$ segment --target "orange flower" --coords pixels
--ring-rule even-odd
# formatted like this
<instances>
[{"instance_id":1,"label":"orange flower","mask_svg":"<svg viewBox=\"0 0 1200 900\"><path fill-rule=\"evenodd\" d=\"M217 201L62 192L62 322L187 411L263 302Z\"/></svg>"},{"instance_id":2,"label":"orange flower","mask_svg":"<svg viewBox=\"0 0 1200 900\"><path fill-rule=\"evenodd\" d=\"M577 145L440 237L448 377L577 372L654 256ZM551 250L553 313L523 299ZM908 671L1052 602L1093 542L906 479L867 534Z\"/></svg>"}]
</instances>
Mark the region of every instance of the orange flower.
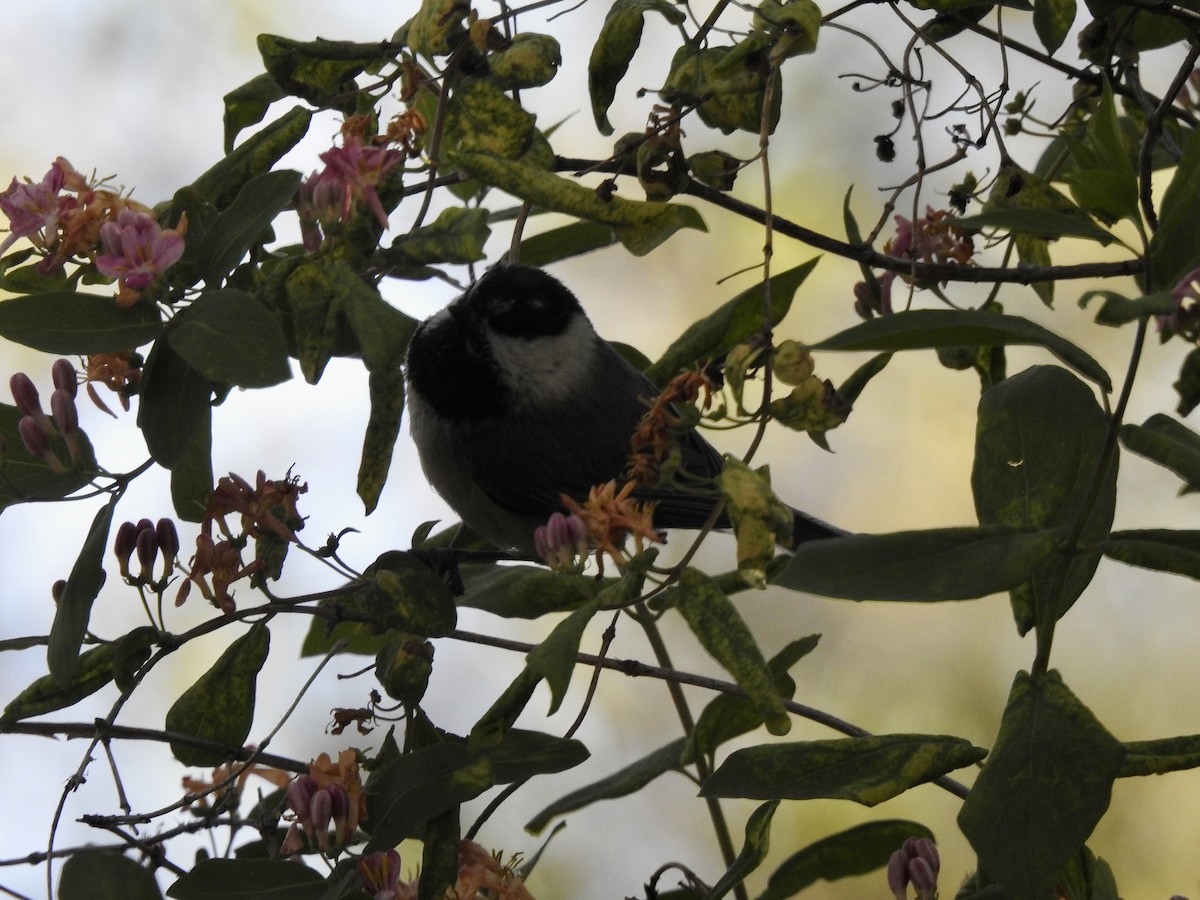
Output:
<instances>
[{"instance_id":1,"label":"orange flower","mask_svg":"<svg viewBox=\"0 0 1200 900\"><path fill-rule=\"evenodd\" d=\"M616 480L603 485L591 487L587 501L581 504L567 495L561 495L561 501L570 513L581 519L586 526L590 545L595 548L598 566L603 570L603 559L606 554L620 567L627 558L620 546L628 533L633 536L637 552L642 552L646 541L661 543L666 539L661 533L654 530L652 522L654 503L642 504L630 499L635 483L631 481L624 484L618 492Z\"/></svg>"},{"instance_id":2,"label":"orange flower","mask_svg":"<svg viewBox=\"0 0 1200 900\"><path fill-rule=\"evenodd\" d=\"M340 785L345 792L348 800L348 819L345 825L345 833L353 834L359 822L367 819L367 806L359 771L358 753L351 748L340 751L336 765L327 753L321 753L310 765L310 775L316 783L317 789L325 788L332 784Z\"/></svg>"},{"instance_id":3,"label":"orange flower","mask_svg":"<svg viewBox=\"0 0 1200 900\"><path fill-rule=\"evenodd\" d=\"M702 372L690 371L677 376L664 388L640 422L631 439L631 456L628 472L631 479L641 485L650 485L657 482L661 465L668 459L675 444L675 435L692 427L677 411L676 404L692 404L703 395L703 408L707 410L711 405L714 386L710 378Z\"/></svg>"}]
</instances>

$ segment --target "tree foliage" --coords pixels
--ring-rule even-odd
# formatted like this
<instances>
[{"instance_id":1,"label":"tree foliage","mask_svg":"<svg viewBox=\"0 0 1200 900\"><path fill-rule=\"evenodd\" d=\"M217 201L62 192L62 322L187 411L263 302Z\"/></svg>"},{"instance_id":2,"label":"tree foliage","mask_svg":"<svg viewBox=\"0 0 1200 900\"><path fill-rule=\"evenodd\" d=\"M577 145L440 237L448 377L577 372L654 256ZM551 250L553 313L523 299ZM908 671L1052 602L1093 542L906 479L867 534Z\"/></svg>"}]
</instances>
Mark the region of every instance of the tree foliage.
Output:
<instances>
[{"instance_id":1,"label":"tree foliage","mask_svg":"<svg viewBox=\"0 0 1200 900\"><path fill-rule=\"evenodd\" d=\"M567 157L535 110L539 92L583 93L560 79L559 29L574 28L571 13L428 0L391 35L372 43L259 36L263 72L225 95L225 157L151 209L58 159L40 181L14 179L0 199L10 229L0 253L0 337L51 354L81 358L53 363L48 413L29 375L12 375L13 405L0 405L0 510L89 496L103 500L62 584L50 634L1 644L10 653L45 646L47 673L13 694L0 717L0 733L90 736L90 748L151 732L183 766L215 766L212 781L188 788L200 828L256 837L190 866L171 855L176 829L100 847L64 849L59 896L81 897L103 883L129 897L267 896L358 897L528 896L522 880L535 862L493 857L473 841L490 812L524 783L578 767L590 754L575 734L530 729L534 691L545 682L555 712L573 680L608 669L665 681L679 716L645 757L526 816L533 833L594 802L630 797L667 772L684 772L700 793L679 798L710 818L723 859L669 887L666 867L646 874L646 897L796 896L815 883L876 870L897 897L935 892L939 859L925 824L885 818L817 839L763 873L773 817L782 804L829 798L873 806L925 784L961 799L960 826L978 859L958 898L1116 898L1115 874L1087 846L1118 779L1200 766L1200 738L1191 734L1122 744L1052 666L1056 631L1069 608L1087 601L1102 559L1200 579L1200 531L1113 528L1120 460L1130 452L1156 463L1187 492L1200 488L1200 435L1181 422L1200 401L1200 349L1188 349L1167 411L1135 424L1124 418L1146 340L1200 340L1200 233L1192 217L1200 191L1200 15L1187 2L922 0L821 9L811 0L764 0L756 7L614 0L591 46L586 88L596 133L590 158ZM387 280L469 279L494 232L512 236L509 256L542 266L593 251L647 258L681 231L726 228L722 213L758 224L765 246L758 282L687 328L645 371L683 411L684 423L744 427L747 458L730 463L719 485L737 535L737 561L722 573L656 565L657 550L607 541L589 548L557 545L537 565L509 565L504 553L423 530L408 547L359 561L338 532L318 547L302 540L306 482L270 458L255 479L213 473L213 423L231 389L266 391L298 374L315 385L333 358L359 359L370 376L356 491L370 513L386 485L404 411L403 353L418 323L383 299ZM816 636L795 634L769 659L738 607L742 591L766 587L857 601L935 603L1009 594L1016 632L1035 637L1029 669L1016 673L993 746L920 730L878 736L796 701L792 670L819 653ZM786 427L824 444L896 353L927 353L980 384L972 479L976 526L851 535L775 553L788 528L764 469L749 464L765 428ZM833 29L861 39L873 68L854 87L892 95L895 130L874 137L880 160L893 161L898 138L912 139L917 155L862 226L845 191L844 234L817 233L772 182L773 135L797 110L784 102ZM358 655L379 681L368 706L335 710L336 733L393 723L379 749L299 761L267 751L271 735L253 735L257 678L272 651L271 625L293 615L312 620L303 655ZM526 654L524 667L464 735L450 732L423 699L440 641L495 643ZM862 271L841 330L811 347L775 338L816 260L779 271L772 256L782 241L853 260ZM160 731L126 710L148 673L190 642L216 631L226 649L172 704ZM1031 317L1088 278L1105 284L1080 296L1100 327L1122 330L1131 360L1122 373ZM76 403L80 382L96 405L133 406L148 458L131 472L112 472L82 429ZM457 629L460 608L549 623L545 639L525 646ZM659 621L680 619L727 677L704 678L674 669ZM169 472L175 516L152 522L121 503L130 483L155 467ZM142 598L148 623L118 636L97 625L106 575ZM341 586L318 594L277 596L271 582L305 562L332 567ZM318 120L341 129L308 176L280 164ZM1032 69L1068 76L1074 92L1061 108L1034 110L1038 96ZM842 351L872 354L841 386L816 375L822 356ZM656 52L670 59L663 82L645 97L628 76L636 61ZM617 625L646 633L653 661L608 657ZM109 714L85 725L54 717L100 690L113 697ZM617 98L644 104L646 128L610 141ZM1008 73L994 84L960 46L966 35L982 38ZM214 607L202 626L172 631L171 608L187 599ZM830 726L839 737L782 741L798 716ZM405 884L397 845L420 841L420 874ZM729 821L726 798L763 800L742 825ZM1040 361L1009 373L1011 346L1033 347ZM1171 74L1157 87L1143 69L1153 50ZM493 800L474 823L463 820L462 805L488 794ZM697 712L679 687L688 681L712 693ZM278 788L251 808L251 773ZM969 790L950 774L983 762ZM107 825L146 821L128 810ZM600 654L585 652L604 622ZM280 234L299 222L299 244Z\"/></svg>"}]
</instances>

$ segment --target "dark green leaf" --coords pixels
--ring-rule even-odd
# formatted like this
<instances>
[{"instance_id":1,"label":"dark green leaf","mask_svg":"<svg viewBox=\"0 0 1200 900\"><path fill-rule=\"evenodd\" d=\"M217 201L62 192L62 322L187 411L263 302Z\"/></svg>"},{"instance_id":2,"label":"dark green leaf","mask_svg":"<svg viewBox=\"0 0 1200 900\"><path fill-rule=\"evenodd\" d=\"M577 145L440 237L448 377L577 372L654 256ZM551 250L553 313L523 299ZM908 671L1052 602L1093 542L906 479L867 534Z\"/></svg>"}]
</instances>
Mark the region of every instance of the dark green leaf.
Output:
<instances>
[{"instance_id":1,"label":"dark green leaf","mask_svg":"<svg viewBox=\"0 0 1200 900\"><path fill-rule=\"evenodd\" d=\"M265 173L306 134L312 115L307 109L297 106L256 133L201 175L190 187L196 197L220 210L225 208L237 195L244 185L254 177Z\"/></svg>"},{"instance_id":2,"label":"dark green leaf","mask_svg":"<svg viewBox=\"0 0 1200 900\"><path fill-rule=\"evenodd\" d=\"M71 679L65 682L52 675L47 675L37 679L22 691L5 708L0 718L0 724L10 723L41 714L67 708L104 687L113 679L113 664L116 654L116 644L101 644L74 658Z\"/></svg>"},{"instance_id":3,"label":"dark green leaf","mask_svg":"<svg viewBox=\"0 0 1200 900\"><path fill-rule=\"evenodd\" d=\"M378 629L388 629L429 637L444 636L454 629L456 622L456 609L453 596L442 580L430 567L409 553L401 551L387 551L366 569L358 591L323 602L342 612L353 613L352 619L369 622Z\"/></svg>"},{"instance_id":4,"label":"dark green leaf","mask_svg":"<svg viewBox=\"0 0 1200 900\"><path fill-rule=\"evenodd\" d=\"M771 820L779 805L779 800L772 800L758 807L747 820L743 847L734 861L718 881L705 895L705 900L716 900L727 895L735 886L742 883L746 877L758 868L766 857L769 847L769 837Z\"/></svg>"},{"instance_id":5,"label":"dark green leaf","mask_svg":"<svg viewBox=\"0 0 1200 900\"><path fill-rule=\"evenodd\" d=\"M1124 743L1126 755L1118 777L1128 777L1164 774L1168 772L1186 770L1200 767L1200 734Z\"/></svg>"},{"instance_id":6,"label":"dark green leaf","mask_svg":"<svg viewBox=\"0 0 1200 900\"><path fill-rule=\"evenodd\" d=\"M734 751L702 785L702 797L735 797L755 799L846 799L871 807L896 796L917 785L932 781L951 771L978 762L987 752L963 739L951 736L910 734L885 735L753 746Z\"/></svg>"},{"instance_id":7,"label":"dark green leaf","mask_svg":"<svg viewBox=\"0 0 1200 900\"><path fill-rule=\"evenodd\" d=\"M953 219L955 226L971 231L994 228L1016 234L1028 235L1050 239L1073 237L1091 240L1107 245L1116 239L1111 233L1082 214L1050 209L1015 207L986 211L975 215Z\"/></svg>"},{"instance_id":8,"label":"dark green leaf","mask_svg":"<svg viewBox=\"0 0 1200 900\"><path fill-rule=\"evenodd\" d=\"M832 350L887 351L989 345L1031 345L1044 347L1062 361L1102 387L1106 392L1112 389L1111 379L1098 362L1077 346L1024 318L972 310L913 310L876 318L845 330L812 346L813 351Z\"/></svg>"},{"instance_id":9,"label":"dark green leaf","mask_svg":"<svg viewBox=\"0 0 1200 900\"><path fill-rule=\"evenodd\" d=\"M59 499L71 495L89 483L97 473L97 465L91 443L83 432L79 432L79 459L77 464L58 473L44 459L31 455L22 442L18 428L22 416L15 406L0 403L0 436L6 444L3 463L0 467L0 509L22 502ZM70 459L69 449L60 435L50 438L51 448L65 468Z\"/></svg>"},{"instance_id":10,"label":"dark green leaf","mask_svg":"<svg viewBox=\"0 0 1200 900\"><path fill-rule=\"evenodd\" d=\"M367 514L374 511L390 470L394 446L399 434L405 399L404 376L402 368L369 372L370 413L364 439L356 487Z\"/></svg>"},{"instance_id":11,"label":"dark green leaf","mask_svg":"<svg viewBox=\"0 0 1200 900\"><path fill-rule=\"evenodd\" d=\"M461 838L461 815L458 807L453 807L427 821L424 831L418 891L418 897L443 898L449 892L453 896L453 886L457 880L459 869L459 850Z\"/></svg>"},{"instance_id":12,"label":"dark green leaf","mask_svg":"<svg viewBox=\"0 0 1200 900\"><path fill-rule=\"evenodd\" d=\"M921 823L902 820L880 820L855 826L815 842L788 857L770 876L766 889L756 900L787 900L821 880L831 881L865 874L887 865L892 854L910 837L934 839L933 833Z\"/></svg>"},{"instance_id":13,"label":"dark green leaf","mask_svg":"<svg viewBox=\"0 0 1200 900\"><path fill-rule=\"evenodd\" d=\"M1108 417L1096 402L1091 389L1064 368L1037 365L985 391L979 405L972 485L977 513L982 525L1045 530L1071 530L1085 511L1089 515L1080 532L1081 540L1091 544L1104 538L1111 527L1116 501L1116 454L1110 455L1104 472L1100 472L1108 434ZM1069 557L1055 555L1036 568L1028 581L1013 592L1012 603L1019 632L1023 634L1036 624L1047 624L1065 613L1091 581L1101 554L1092 550Z\"/></svg>"},{"instance_id":14,"label":"dark green leaf","mask_svg":"<svg viewBox=\"0 0 1200 900\"><path fill-rule=\"evenodd\" d=\"M353 109L352 97L356 88L354 78L368 68L381 65L393 58L394 54L385 43L365 43L320 39L302 42L270 34L259 34L257 44L266 70L273 80L290 93L303 99L315 106L334 106L345 111Z\"/></svg>"},{"instance_id":15,"label":"dark green leaf","mask_svg":"<svg viewBox=\"0 0 1200 900\"><path fill-rule=\"evenodd\" d=\"M537 775L564 771L581 764L590 756L582 742L539 732L511 728L500 740L477 751L475 757L486 762L488 783L485 787L522 781Z\"/></svg>"},{"instance_id":16,"label":"dark green leaf","mask_svg":"<svg viewBox=\"0 0 1200 900\"><path fill-rule=\"evenodd\" d=\"M1034 0L1033 22L1040 41L1049 53L1053 54L1062 44L1075 18L1076 8L1075 0Z\"/></svg>"},{"instance_id":17,"label":"dark green leaf","mask_svg":"<svg viewBox=\"0 0 1200 900\"><path fill-rule=\"evenodd\" d=\"M410 339L418 324L413 318L394 308L383 299L377 288L363 280L345 260L338 260L325 267L331 282L333 302L356 340L358 349L369 372L391 372L404 357Z\"/></svg>"},{"instance_id":18,"label":"dark green leaf","mask_svg":"<svg viewBox=\"0 0 1200 900\"><path fill-rule=\"evenodd\" d=\"M1189 415L1200 403L1200 347L1189 351L1181 366L1179 377L1173 385L1180 399L1175 410L1182 416Z\"/></svg>"},{"instance_id":19,"label":"dark green leaf","mask_svg":"<svg viewBox=\"0 0 1200 900\"><path fill-rule=\"evenodd\" d=\"M400 236L380 255L389 267L416 268L436 263L470 264L484 259L484 245L490 234L489 213L486 209L452 207L442 211L434 222Z\"/></svg>"},{"instance_id":20,"label":"dark green leaf","mask_svg":"<svg viewBox=\"0 0 1200 900\"><path fill-rule=\"evenodd\" d=\"M192 258L209 287L218 287L231 271L260 240L270 224L294 199L301 180L300 172L285 169L257 175L245 183L232 202L206 230Z\"/></svg>"},{"instance_id":21,"label":"dark green leaf","mask_svg":"<svg viewBox=\"0 0 1200 900\"><path fill-rule=\"evenodd\" d=\"M152 870L119 853L84 853L71 854L63 864L57 892L57 900L159 900L162 896Z\"/></svg>"},{"instance_id":22,"label":"dark green leaf","mask_svg":"<svg viewBox=\"0 0 1200 900\"><path fill-rule=\"evenodd\" d=\"M645 255L682 228L707 229L695 208L674 204L633 201L618 197L602 198L596 192L573 181L523 161L504 159L491 153L477 152L458 152L453 154L452 162L468 174L490 185L545 209L563 213L613 227L623 245L635 255Z\"/></svg>"},{"instance_id":23,"label":"dark green leaf","mask_svg":"<svg viewBox=\"0 0 1200 900\"><path fill-rule=\"evenodd\" d=\"M1127 449L1163 466L1175 473L1193 490L1200 490L1200 434L1165 414L1154 414L1141 425L1126 424L1121 427L1120 438Z\"/></svg>"},{"instance_id":24,"label":"dark green leaf","mask_svg":"<svg viewBox=\"0 0 1200 900\"><path fill-rule=\"evenodd\" d=\"M387 764L372 771L365 786L368 803L369 816L362 826L372 835L364 852L391 849L407 838L421 836L426 822L476 796L488 787L470 779L456 776L476 762L463 743L447 742L422 748L399 756Z\"/></svg>"},{"instance_id":25,"label":"dark green leaf","mask_svg":"<svg viewBox=\"0 0 1200 900\"><path fill-rule=\"evenodd\" d=\"M1102 297L1104 302L1096 314L1095 321L1099 324L1119 326L1144 317L1170 315L1176 309L1176 301L1169 292L1161 292L1131 299L1114 291L1104 290L1086 291L1078 301L1081 308L1087 305L1090 300L1096 297Z\"/></svg>"},{"instance_id":26,"label":"dark green leaf","mask_svg":"<svg viewBox=\"0 0 1200 900\"><path fill-rule=\"evenodd\" d=\"M573 223L532 236L523 240L520 246L519 258L522 263L539 267L543 267L560 260L584 254L612 245L617 240L610 226L594 222L583 221Z\"/></svg>"},{"instance_id":27,"label":"dark green leaf","mask_svg":"<svg viewBox=\"0 0 1200 900\"><path fill-rule=\"evenodd\" d=\"M628 796L636 793L664 773L670 771L681 771L681 755L687 738L679 738L612 774L572 792L547 806L525 825L525 829L535 834L540 833L552 819L585 807L597 801Z\"/></svg>"},{"instance_id":28,"label":"dark green leaf","mask_svg":"<svg viewBox=\"0 0 1200 900\"><path fill-rule=\"evenodd\" d=\"M116 641L113 663L113 676L118 689L125 692L134 687L134 678L141 667L149 658L153 647L157 645L159 640L159 633L157 628L148 625L135 628Z\"/></svg>"},{"instance_id":29,"label":"dark green leaf","mask_svg":"<svg viewBox=\"0 0 1200 900\"><path fill-rule=\"evenodd\" d=\"M762 64L762 52L772 43L768 37L758 33L738 45L701 48L686 43L677 50L672 60L671 68L660 94L668 104L697 105L697 112L704 124L728 134L738 129L758 134L763 128L763 107L768 97L771 70ZM777 81L769 94L771 102L767 117L767 131L772 133L779 120L782 90Z\"/></svg>"},{"instance_id":30,"label":"dark green leaf","mask_svg":"<svg viewBox=\"0 0 1200 900\"><path fill-rule=\"evenodd\" d=\"M233 748L242 746L250 732L254 713L257 677L269 653L270 633L266 626L259 623L232 643L208 671L204 674L175 701L166 714L165 727L167 731L217 742ZM171 750L176 759L188 766L216 766L227 760L226 754L197 747L185 741L172 741Z\"/></svg>"},{"instance_id":31,"label":"dark green leaf","mask_svg":"<svg viewBox=\"0 0 1200 900\"><path fill-rule=\"evenodd\" d=\"M147 357L139 387L138 427L142 430L148 449L155 461L169 469L183 460L194 445L197 434L211 428L211 412L210 401L213 391L213 383L185 361L168 340L158 340Z\"/></svg>"},{"instance_id":32,"label":"dark green leaf","mask_svg":"<svg viewBox=\"0 0 1200 900\"><path fill-rule=\"evenodd\" d=\"M171 346L191 368L213 382L249 388L269 387L291 377L286 340L276 316L251 294L232 288L204 290L190 306L176 317L167 333Z\"/></svg>"},{"instance_id":33,"label":"dark green leaf","mask_svg":"<svg viewBox=\"0 0 1200 900\"><path fill-rule=\"evenodd\" d=\"M549 635L535 646L527 656L527 666L535 673L545 678L551 691L551 703L548 714L553 715L559 708L564 698L577 662L580 642L587 625L599 610L602 597L598 596L574 611L556 625Z\"/></svg>"},{"instance_id":34,"label":"dark green leaf","mask_svg":"<svg viewBox=\"0 0 1200 900\"><path fill-rule=\"evenodd\" d=\"M190 444L182 451L171 470L170 486L172 502L177 516L183 521L202 522L215 483L212 462L212 444L211 411L196 422Z\"/></svg>"},{"instance_id":35,"label":"dark green leaf","mask_svg":"<svg viewBox=\"0 0 1200 900\"><path fill-rule=\"evenodd\" d=\"M781 735L788 733L791 723L766 662L752 633L734 606L712 578L693 568L688 568L683 571L673 596L675 606L705 650L726 669L750 699L772 734Z\"/></svg>"},{"instance_id":36,"label":"dark green leaf","mask_svg":"<svg viewBox=\"0 0 1200 900\"><path fill-rule=\"evenodd\" d=\"M102 562L114 513L120 494L113 494L110 500L96 513L56 608L54 622L51 628L47 657L50 674L64 687L75 681L80 648L88 626L92 605L105 581L105 573Z\"/></svg>"},{"instance_id":37,"label":"dark green leaf","mask_svg":"<svg viewBox=\"0 0 1200 900\"><path fill-rule=\"evenodd\" d=\"M978 856L981 867L993 881L999 881L1009 896L1040 900L1054 898L1056 881L1071 857L1077 853L1108 806L1113 782L1121 770L1126 751L1062 682L1060 675L1052 670L1040 681L1021 671L1014 681L995 744L958 817L959 824Z\"/></svg>"},{"instance_id":38,"label":"dark green leaf","mask_svg":"<svg viewBox=\"0 0 1200 900\"><path fill-rule=\"evenodd\" d=\"M1190 271L1200 263L1200 229L1195 228L1195 198L1200 195L1200 129L1196 129L1187 138L1182 156L1164 194L1159 212L1159 225L1151 240L1151 268L1155 282L1147 287L1152 291L1169 291Z\"/></svg>"},{"instance_id":39,"label":"dark green leaf","mask_svg":"<svg viewBox=\"0 0 1200 900\"><path fill-rule=\"evenodd\" d=\"M264 72L224 96L224 144L223 151L227 154L232 151L238 134L244 129L262 121L270 105L286 96L286 93L270 75Z\"/></svg>"},{"instance_id":40,"label":"dark green leaf","mask_svg":"<svg viewBox=\"0 0 1200 900\"><path fill-rule=\"evenodd\" d=\"M720 358L735 346L748 340L765 329L778 325L789 311L796 292L817 264L816 258L773 276L769 281L770 315L765 318L767 283L759 282L723 304L715 311L689 327L645 373L656 384L664 384L681 372L694 366L698 363Z\"/></svg>"},{"instance_id":41,"label":"dark green leaf","mask_svg":"<svg viewBox=\"0 0 1200 900\"><path fill-rule=\"evenodd\" d=\"M163 329L159 311L153 303L140 302L127 309L119 309L113 297L66 291L52 291L0 301L0 335L9 340L47 353L81 355L126 351L154 340Z\"/></svg>"},{"instance_id":42,"label":"dark green leaf","mask_svg":"<svg viewBox=\"0 0 1200 900\"><path fill-rule=\"evenodd\" d=\"M645 12L657 12L677 27L685 21L684 13L666 0L617 0L609 8L589 60L588 84L593 114L598 130L605 135L611 135L614 130L607 117L607 112L615 96L617 84L624 76L641 41Z\"/></svg>"},{"instance_id":43,"label":"dark green leaf","mask_svg":"<svg viewBox=\"0 0 1200 900\"><path fill-rule=\"evenodd\" d=\"M180 900L216 900L223 897L232 900L317 900L324 895L328 887L326 880L321 874L299 862L273 859L238 859L209 858L198 860L195 865L168 888L166 896Z\"/></svg>"},{"instance_id":44,"label":"dark green leaf","mask_svg":"<svg viewBox=\"0 0 1200 900\"><path fill-rule=\"evenodd\" d=\"M854 600L933 601L971 599L1010 590L1028 579L1032 571L1054 551L1063 534L1055 531L1026 532L1007 528L950 528L879 535L862 535L803 543L787 566L772 582L793 589L826 596Z\"/></svg>"},{"instance_id":45,"label":"dark green leaf","mask_svg":"<svg viewBox=\"0 0 1200 900\"><path fill-rule=\"evenodd\" d=\"M1143 568L1169 572L1200 580L1200 530L1153 530L1115 531L1099 545L1104 554L1112 559Z\"/></svg>"},{"instance_id":46,"label":"dark green leaf","mask_svg":"<svg viewBox=\"0 0 1200 900\"><path fill-rule=\"evenodd\" d=\"M458 600L461 605L482 610L506 618L538 618L547 613L574 610L587 603L595 596L604 585L587 576L552 572L541 567L525 566L489 566L481 571L473 567L462 567L466 583L466 593Z\"/></svg>"}]
</instances>

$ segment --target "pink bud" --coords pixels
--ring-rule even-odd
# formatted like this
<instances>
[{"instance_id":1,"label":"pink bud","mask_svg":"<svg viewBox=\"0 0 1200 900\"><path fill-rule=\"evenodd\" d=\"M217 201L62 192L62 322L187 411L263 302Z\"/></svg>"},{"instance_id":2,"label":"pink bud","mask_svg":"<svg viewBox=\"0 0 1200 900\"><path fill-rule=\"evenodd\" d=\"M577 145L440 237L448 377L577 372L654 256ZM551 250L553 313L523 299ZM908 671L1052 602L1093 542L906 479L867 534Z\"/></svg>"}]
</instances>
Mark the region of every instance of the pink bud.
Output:
<instances>
[{"instance_id":1,"label":"pink bud","mask_svg":"<svg viewBox=\"0 0 1200 900\"><path fill-rule=\"evenodd\" d=\"M159 518L155 528L155 532L158 546L164 557L164 578L170 575L180 549L180 544L176 528L172 518Z\"/></svg>"},{"instance_id":2,"label":"pink bud","mask_svg":"<svg viewBox=\"0 0 1200 900\"><path fill-rule=\"evenodd\" d=\"M317 789L315 780L310 775L302 775L294 779L287 789L285 797L288 806L295 814L302 826L308 829L311 824L310 809L313 796Z\"/></svg>"},{"instance_id":3,"label":"pink bud","mask_svg":"<svg viewBox=\"0 0 1200 900\"><path fill-rule=\"evenodd\" d=\"M58 387L51 396L51 411L55 425L64 436L77 434L78 429L78 415L74 399L74 394Z\"/></svg>"},{"instance_id":4,"label":"pink bud","mask_svg":"<svg viewBox=\"0 0 1200 900\"><path fill-rule=\"evenodd\" d=\"M52 598L56 604L60 602L67 585L67 581L63 579L59 579L54 582L51 589Z\"/></svg>"},{"instance_id":5,"label":"pink bud","mask_svg":"<svg viewBox=\"0 0 1200 900\"><path fill-rule=\"evenodd\" d=\"M330 792L326 789L320 789L313 794L310 805L309 812L311 823L312 835L322 850L326 849L328 845L328 831L333 812L333 802Z\"/></svg>"},{"instance_id":6,"label":"pink bud","mask_svg":"<svg viewBox=\"0 0 1200 900\"><path fill-rule=\"evenodd\" d=\"M152 569L158 553L158 545L154 527L139 530L136 540L136 550L141 568L140 575L145 580L151 580L153 576Z\"/></svg>"},{"instance_id":7,"label":"pink bud","mask_svg":"<svg viewBox=\"0 0 1200 900\"><path fill-rule=\"evenodd\" d=\"M31 416L36 417L43 414L37 389L28 375L22 372L18 372L10 377L10 389L16 406L23 416Z\"/></svg>"},{"instance_id":8,"label":"pink bud","mask_svg":"<svg viewBox=\"0 0 1200 900\"><path fill-rule=\"evenodd\" d=\"M129 561L136 548L139 530L136 524L126 521L119 526L114 541L113 550L118 560L120 574L125 578L129 578Z\"/></svg>"},{"instance_id":9,"label":"pink bud","mask_svg":"<svg viewBox=\"0 0 1200 900\"><path fill-rule=\"evenodd\" d=\"M75 370L69 360L60 358L52 365L52 379L56 389L68 392L73 399L77 395L78 383Z\"/></svg>"},{"instance_id":10,"label":"pink bud","mask_svg":"<svg viewBox=\"0 0 1200 900\"><path fill-rule=\"evenodd\" d=\"M909 861L908 868L908 874L913 886L917 891L920 900L935 900L937 893L937 875L929 861L921 857L916 857Z\"/></svg>"},{"instance_id":11,"label":"pink bud","mask_svg":"<svg viewBox=\"0 0 1200 900\"><path fill-rule=\"evenodd\" d=\"M31 455L44 461L55 473L64 473L66 469L51 448L46 431L33 415L25 415L18 421L18 432L24 446Z\"/></svg>"}]
</instances>

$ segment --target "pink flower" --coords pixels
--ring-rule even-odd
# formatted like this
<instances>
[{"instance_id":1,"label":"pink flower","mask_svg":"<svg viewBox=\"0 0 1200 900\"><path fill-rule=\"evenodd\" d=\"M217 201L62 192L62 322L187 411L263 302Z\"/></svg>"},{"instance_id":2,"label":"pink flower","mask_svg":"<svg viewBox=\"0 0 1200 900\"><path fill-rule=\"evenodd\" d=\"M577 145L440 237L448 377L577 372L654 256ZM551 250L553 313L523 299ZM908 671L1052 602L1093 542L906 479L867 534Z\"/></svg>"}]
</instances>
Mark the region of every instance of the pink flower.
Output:
<instances>
[{"instance_id":1,"label":"pink flower","mask_svg":"<svg viewBox=\"0 0 1200 900\"><path fill-rule=\"evenodd\" d=\"M59 192L65 183L67 171L74 171L66 161L59 157L39 183L19 182L15 177L7 190L0 194L0 210L8 217L10 224L10 235L0 246L0 254L17 239L23 237L31 238L38 246L43 246L47 235L56 230L62 201L71 198L59 198Z\"/></svg>"},{"instance_id":2,"label":"pink flower","mask_svg":"<svg viewBox=\"0 0 1200 900\"><path fill-rule=\"evenodd\" d=\"M341 147L335 146L319 155L326 168L312 174L300 187L297 204L306 249L316 249L322 239L321 230L336 221L348 223L351 217L353 201L358 200L368 206L381 226L387 227L387 214L375 188L392 169L403 161L405 153L382 145L365 145L357 134L347 134Z\"/></svg>"},{"instance_id":3,"label":"pink flower","mask_svg":"<svg viewBox=\"0 0 1200 900\"><path fill-rule=\"evenodd\" d=\"M126 208L121 210L116 222L107 222L100 229L101 245L104 253L96 259L96 267L103 275L119 279L124 287L134 292L145 288L162 272L180 259L185 247L180 231L161 229L156 220L147 213Z\"/></svg>"}]
</instances>

